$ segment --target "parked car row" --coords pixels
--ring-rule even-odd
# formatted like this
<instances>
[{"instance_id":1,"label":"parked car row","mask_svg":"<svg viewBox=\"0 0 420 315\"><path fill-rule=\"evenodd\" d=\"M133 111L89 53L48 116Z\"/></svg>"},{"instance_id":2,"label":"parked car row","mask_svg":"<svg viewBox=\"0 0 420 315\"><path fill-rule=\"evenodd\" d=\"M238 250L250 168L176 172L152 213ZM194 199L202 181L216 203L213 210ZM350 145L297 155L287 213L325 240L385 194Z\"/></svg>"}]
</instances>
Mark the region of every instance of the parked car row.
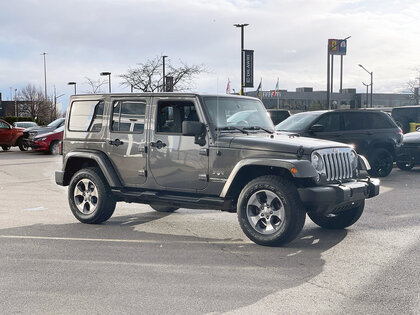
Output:
<instances>
[{"instance_id":1,"label":"parked car row","mask_svg":"<svg viewBox=\"0 0 420 315\"><path fill-rule=\"evenodd\" d=\"M37 151L41 151L53 154L59 154L59 142L62 140L64 131L64 118L60 118L45 126L39 126L35 123L29 122L16 122L12 125L5 121L0 119L0 145L3 150L7 151L13 146L19 146L21 151L25 151L30 148Z\"/></svg>"},{"instance_id":2,"label":"parked car row","mask_svg":"<svg viewBox=\"0 0 420 315\"><path fill-rule=\"evenodd\" d=\"M353 145L356 151L360 154L366 156L372 168L367 172L372 176L377 177L384 177L390 174L393 168L394 161L400 169L407 170L420 163L420 132L411 133L404 135L401 129L390 115L382 111L374 110L354 109L356 110L339 110L302 112L289 117L276 126L276 130L280 133L335 141Z\"/></svg>"}]
</instances>

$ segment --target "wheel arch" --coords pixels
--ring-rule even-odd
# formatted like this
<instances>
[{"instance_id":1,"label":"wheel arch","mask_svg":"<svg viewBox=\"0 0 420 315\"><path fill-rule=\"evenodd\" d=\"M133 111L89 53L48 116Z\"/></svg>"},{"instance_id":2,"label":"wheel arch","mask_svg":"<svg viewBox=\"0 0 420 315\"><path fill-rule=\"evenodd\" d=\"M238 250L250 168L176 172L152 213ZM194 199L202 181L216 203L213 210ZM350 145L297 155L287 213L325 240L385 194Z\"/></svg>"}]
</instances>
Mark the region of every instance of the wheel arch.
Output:
<instances>
[{"instance_id":1,"label":"wheel arch","mask_svg":"<svg viewBox=\"0 0 420 315\"><path fill-rule=\"evenodd\" d=\"M311 163L306 160L290 160L268 159L250 159L248 160L242 160L235 166L226 182L220 195L223 198L227 196L237 197L244 186L250 181L257 177L268 175L275 175L287 178L292 181L298 178L312 178L317 176L317 174Z\"/></svg>"},{"instance_id":2,"label":"wheel arch","mask_svg":"<svg viewBox=\"0 0 420 315\"><path fill-rule=\"evenodd\" d=\"M109 158L102 152L91 150L93 151L73 151L67 154L63 163L63 168L64 174L63 183L65 186L69 185L71 179L76 172L83 168L88 167L98 167L104 176L108 183L110 187L122 187L122 183Z\"/></svg>"}]
</instances>

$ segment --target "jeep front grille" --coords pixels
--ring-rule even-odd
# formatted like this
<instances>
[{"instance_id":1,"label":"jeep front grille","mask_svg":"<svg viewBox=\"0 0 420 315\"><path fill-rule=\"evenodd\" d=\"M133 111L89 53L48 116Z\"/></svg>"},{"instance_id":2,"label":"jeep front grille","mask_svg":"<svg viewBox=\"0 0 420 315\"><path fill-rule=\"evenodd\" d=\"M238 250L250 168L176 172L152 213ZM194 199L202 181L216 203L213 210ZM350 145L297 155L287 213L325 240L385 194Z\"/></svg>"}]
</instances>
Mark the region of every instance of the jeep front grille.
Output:
<instances>
[{"instance_id":1,"label":"jeep front grille","mask_svg":"<svg viewBox=\"0 0 420 315\"><path fill-rule=\"evenodd\" d=\"M321 157L325 165L324 169L325 175L327 181L333 181L349 179L353 177L353 174L351 164L351 155L352 149L348 148L334 148L330 149L325 149L316 151Z\"/></svg>"}]
</instances>

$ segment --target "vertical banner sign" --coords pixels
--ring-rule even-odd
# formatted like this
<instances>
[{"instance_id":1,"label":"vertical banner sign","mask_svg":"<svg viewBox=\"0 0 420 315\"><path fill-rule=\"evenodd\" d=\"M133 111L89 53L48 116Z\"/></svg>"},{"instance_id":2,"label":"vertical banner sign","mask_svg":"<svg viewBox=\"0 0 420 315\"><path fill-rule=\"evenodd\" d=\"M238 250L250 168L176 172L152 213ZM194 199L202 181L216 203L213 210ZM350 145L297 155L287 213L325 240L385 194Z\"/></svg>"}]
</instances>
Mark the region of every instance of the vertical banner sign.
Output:
<instances>
[{"instance_id":1,"label":"vertical banner sign","mask_svg":"<svg viewBox=\"0 0 420 315\"><path fill-rule=\"evenodd\" d=\"M171 76L166 76L166 92L173 92L173 77Z\"/></svg>"},{"instance_id":2,"label":"vertical banner sign","mask_svg":"<svg viewBox=\"0 0 420 315\"><path fill-rule=\"evenodd\" d=\"M346 55L347 45L347 40L333 39L329 39L328 42L328 50L329 54L334 55Z\"/></svg>"},{"instance_id":3,"label":"vertical banner sign","mask_svg":"<svg viewBox=\"0 0 420 315\"><path fill-rule=\"evenodd\" d=\"M253 55L254 51L252 50L244 50L242 51L244 64L242 65L243 69L243 87L253 87L253 74L254 76L253 69Z\"/></svg>"}]
</instances>

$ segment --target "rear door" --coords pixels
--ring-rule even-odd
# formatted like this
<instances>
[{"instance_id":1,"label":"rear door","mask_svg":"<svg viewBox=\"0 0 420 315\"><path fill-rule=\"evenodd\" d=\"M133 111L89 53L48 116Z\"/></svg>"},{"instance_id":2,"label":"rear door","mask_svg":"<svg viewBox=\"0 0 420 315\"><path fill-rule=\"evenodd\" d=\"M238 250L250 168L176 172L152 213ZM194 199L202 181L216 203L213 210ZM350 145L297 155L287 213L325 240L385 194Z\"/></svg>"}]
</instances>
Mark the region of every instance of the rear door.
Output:
<instances>
[{"instance_id":1,"label":"rear door","mask_svg":"<svg viewBox=\"0 0 420 315\"><path fill-rule=\"evenodd\" d=\"M364 110L359 111L361 112L342 112L343 120L342 142L352 144L357 152L361 154L365 154L368 150L368 143L369 137L375 131L370 128L369 124L371 123L366 116L368 112Z\"/></svg>"},{"instance_id":2,"label":"rear door","mask_svg":"<svg viewBox=\"0 0 420 315\"><path fill-rule=\"evenodd\" d=\"M209 161L208 152L208 139L207 137L204 145L195 144L195 136L182 136L182 122L186 120L204 122L203 116L198 105L198 101L193 97L175 97L170 99L166 98L154 98L153 103L154 110L150 136L150 141L149 162L151 174L158 185L165 188L190 192L194 192L205 189L208 184L208 165Z\"/></svg>"},{"instance_id":3,"label":"rear door","mask_svg":"<svg viewBox=\"0 0 420 315\"><path fill-rule=\"evenodd\" d=\"M108 154L119 174L124 186L133 187L140 187L146 182L147 172L147 155L145 151L146 141L145 122L145 118L148 114L150 97L137 97L135 98L130 98L112 99L110 118L111 122L109 130L109 136L106 144Z\"/></svg>"}]
</instances>

